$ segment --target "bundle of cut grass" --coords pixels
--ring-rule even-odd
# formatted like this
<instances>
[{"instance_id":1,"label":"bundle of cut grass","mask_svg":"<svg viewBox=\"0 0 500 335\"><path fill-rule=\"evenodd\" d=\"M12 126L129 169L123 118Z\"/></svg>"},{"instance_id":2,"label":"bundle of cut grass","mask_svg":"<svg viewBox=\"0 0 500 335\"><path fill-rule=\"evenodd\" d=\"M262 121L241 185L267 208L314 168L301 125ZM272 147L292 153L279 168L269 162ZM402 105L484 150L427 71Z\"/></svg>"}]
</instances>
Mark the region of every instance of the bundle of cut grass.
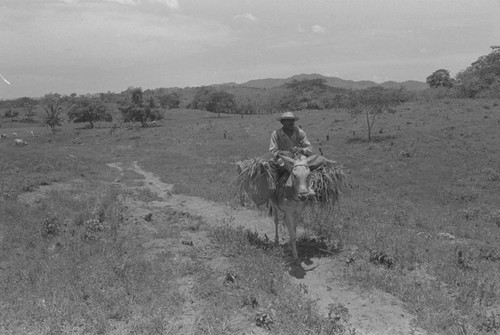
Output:
<instances>
[{"instance_id":1,"label":"bundle of cut grass","mask_svg":"<svg viewBox=\"0 0 500 335\"><path fill-rule=\"evenodd\" d=\"M256 158L237 162L238 170L237 191L237 195L240 196L246 192L252 200L258 206L266 203L274 189L282 192L287 178L280 181L275 181L275 175L269 161L261 158ZM316 204L332 207L339 199L341 195L347 192L350 186L350 182L348 176L343 172L341 168L325 164L311 171L311 185L316 194L312 197L311 201Z\"/></svg>"},{"instance_id":2,"label":"bundle of cut grass","mask_svg":"<svg viewBox=\"0 0 500 335\"><path fill-rule=\"evenodd\" d=\"M315 192L315 194L311 200L316 203L333 206L339 199L341 195L347 192L351 185L348 176L343 172L341 168L329 165L322 165L311 172L311 180L312 188Z\"/></svg>"},{"instance_id":3,"label":"bundle of cut grass","mask_svg":"<svg viewBox=\"0 0 500 335\"><path fill-rule=\"evenodd\" d=\"M242 161L238 161L236 164L238 168L237 191L237 195L240 196L247 193L255 204L259 206L266 203L269 198L271 190L275 188L276 181L274 180L274 176L269 161L261 158L255 158Z\"/></svg>"}]
</instances>

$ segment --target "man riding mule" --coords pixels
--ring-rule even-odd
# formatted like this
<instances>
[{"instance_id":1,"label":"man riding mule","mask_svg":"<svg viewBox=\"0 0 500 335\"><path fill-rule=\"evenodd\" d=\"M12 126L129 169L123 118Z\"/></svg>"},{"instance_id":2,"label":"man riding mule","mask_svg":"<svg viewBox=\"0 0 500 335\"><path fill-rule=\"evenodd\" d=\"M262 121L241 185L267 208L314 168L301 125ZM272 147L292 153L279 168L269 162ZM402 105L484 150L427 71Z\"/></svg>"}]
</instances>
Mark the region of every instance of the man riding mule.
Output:
<instances>
[{"instance_id":1,"label":"man riding mule","mask_svg":"<svg viewBox=\"0 0 500 335\"><path fill-rule=\"evenodd\" d=\"M270 162L270 163L275 179L277 185L280 182L282 178L289 175L283 165L283 160L280 156L285 156L293 158L297 158L303 156L307 157L311 155L313 149L311 144L307 137L306 132L295 126L295 122L300 118L295 116L292 112L286 112L276 119L282 124L282 128L273 131L270 142L269 151L275 160ZM291 181L288 180L285 187L286 195L284 196L290 196L291 188Z\"/></svg>"},{"instance_id":2,"label":"man riding mule","mask_svg":"<svg viewBox=\"0 0 500 335\"><path fill-rule=\"evenodd\" d=\"M274 159L269 160L261 158L250 159L237 162L238 172L238 193L241 195L245 193L252 199L257 206L267 203L270 207L274 217L275 227L275 244L279 242L278 228L280 211L284 213L284 221L288 229L293 258L297 261L298 257L296 246L296 227L300 220L304 209L307 204L313 202L331 208L338 199L342 191L349 183L341 169L335 166L335 162L326 159L322 156L312 154L312 147L304 131L293 124L298 118L289 112L283 114L278 119L284 126L272 133L269 150Z\"/></svg>"},{"instance_id":3,"label":"man riding mule","mask_svg":"<svg viewBox=\"0 0 500 335\"><path fill-rule=\"evenodd\" d=\"M269 163L274 173L276 189L271 191L270 202L274 218L276 228L275 237L275 242L278 243L278 210L284 212L285 217L284 219L289 231L291 248L294 260L298 258L296 247L296 227L301 218L307 200L315 194L311 182L311 168L315 168L328 163L322 156L312 155L313 148L305 133L302 129L295 126L295 121L300 119L291 112L284 112L277 120L281 122L283 127L272 132L270 143L269 150L275 160Z\"/></svg>"},{"instance_id":4,"label":"man riding mule","mask_svg":"<svg viewBox=\"0 0 500 335\"><path fill-rule=\"evenodd\" d=\"M304 130L295 126L295 121L300 119L291 112L286 112L276 119L281 122L282 128L273 131L270 142L269 151L275 160L270 162L271 167L275 176L276 184L279 184L284 178L289 176L288 170L284 167L283 156L297 159L303 157L315 157L308 160L314 168L326 164L327 160L321 156L317 155L311 156L313 152L313 148ZM288 178L284 187L285 197L291 196L292 188L291 179ZM314 191L311 189L311 185L307 185L308 191L310 195L314 195Z\"/></svg>"}]
</instances>

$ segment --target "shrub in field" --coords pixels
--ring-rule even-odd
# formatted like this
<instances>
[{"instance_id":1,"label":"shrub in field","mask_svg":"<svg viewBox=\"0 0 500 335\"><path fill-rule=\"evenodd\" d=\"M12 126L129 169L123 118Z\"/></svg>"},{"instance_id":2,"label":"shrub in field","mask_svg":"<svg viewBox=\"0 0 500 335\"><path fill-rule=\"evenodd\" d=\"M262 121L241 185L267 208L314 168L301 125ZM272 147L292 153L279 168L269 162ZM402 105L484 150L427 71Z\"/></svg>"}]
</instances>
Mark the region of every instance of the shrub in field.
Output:
<instances>
[{"instance_id":1,"label":"shrub in field","mask_svg":"<svg viewBox=\"0 0 500 335\"><path fill-rule=\"evenodd\" d=\"M13 121L16 119L19 114L19 112L15 110L11 110L13 109L9 107L4 113L4 117L6 118L10 118L12 122Z\"/></svg>"},{"instance_id":2,"label":"shrub in field","mask_svg":"<svg viewBox=\"0 0 500 335\"><path fill-rule=\"evenodd\" d=\"M96 218L97 219L89 219L84 221L83 224L85 230L84 233L84 239L90 240L94 240L98 238L99 233L103 232L105 228L105 223Z\"/></svg>"},{"instance_id":3,"label":"shrub in field","mask_svg":"<svg viewBox=\"0 0 500 335\"><path fill-rule=\"evenodd\" d=\"M382 265L388 268L392 268L395 264L395 262L394 258L390 256L386 253L378 250L372 250L370 253L369 261L374 264L378 265Z\"/></svg>"},{"instance_id":4,"label":"shrub in field","mask_svg":"<svg viewBox=\"0 0 500 335\"><path fill-rule=\"evenodd\" d=\"M44 237L53 237L58 235L61 231L62 226L61 222L56 213L52 212L48 212L46 216L41 222L41 235Z\"/></svg>"},{"instance_id":5,"label":"shrub in field","mask_svg":"<svg viewBox=\"0 0 500 335\"><path fill-rule=\"evenodd\" d=\"M29 121L33 121L33 117L35 116L35 112L34 105L36 102L37 101L33 101L29 98L26 97L21 99L25 100L24 101L23 106L25 114L25 120Z\"/></svg>"},{"instance_id":6,"label":"shrub in field","mask_svg":"<svg viewBox=\"0 0 500 335\"><path fill-rule=\"evenodd\" d=\"M399 104L405 100L405 98L403 90L390 90L378 87L371 88L351 93L350 98L350 109L353 116L362 115L366 118L368 141L372 142L372 128L378 116L385 112L395 112L393 107Z\"/></svg>"},{"instance_id":7,"label":"shrub in field","mask_svg":"<svg viewBox=\"0 0 500 335\"><path fill-rule=\"evenodd\" d=\"M57 126L61 126L62 122L61 114L63 109L60 99L59 95L55 94L47 94L43 99L43 104L46 115L44 122L47 126L49 126L53 135Z\"/></svg>"},{"instance_id":8,"label":"shrub in field","mask_svg":"<svg viewBox=\"0 0 500 335\"><path fill-rule=\"evenodd\" d=\"M486 168L482 171L486 174L488 180L493 182L498 181L500 180L500 173L496 170L492 168Z\"/></svg>"}]
</instances>

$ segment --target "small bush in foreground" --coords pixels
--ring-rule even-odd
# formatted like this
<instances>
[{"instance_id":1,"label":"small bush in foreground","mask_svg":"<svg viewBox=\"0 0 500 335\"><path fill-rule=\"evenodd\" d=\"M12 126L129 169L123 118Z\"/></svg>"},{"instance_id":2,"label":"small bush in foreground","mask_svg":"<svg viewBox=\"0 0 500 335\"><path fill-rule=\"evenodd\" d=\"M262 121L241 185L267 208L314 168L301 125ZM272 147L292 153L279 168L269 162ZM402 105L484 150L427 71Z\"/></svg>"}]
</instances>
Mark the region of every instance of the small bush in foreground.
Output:
<instances>
[{"instance_id":1,"label":"small bush in foreground","mask_svg":"<svg viewBox=\"0 0 500 335\"><path fill-rule=\"evenodd\" d=\"M209 330L218 334L229 334L233 333L242 327L251 325L263 328L273 333L300 334L347 334L355 330L350 328L348 311L345 307L340 314L338 308L328 317L319 316L315 303L304 296L302 289L290 283L285 273L288 266L284 260L282 250L278 248L261 248L262 243L255 243L256 239L255 234L239 229L233 229L227 226L223 226L212 230L211 237L215 245L219 246L229 258L234 279L229 286L225 280L218 280L219 276L212 273L199 278L196 294L202 296L205 303L203 318L199 323L199 329L202 333ZM243 319L235 317L244 314ZM243 303L251 300L255 303Z\"/></svg>"}]
</instances>

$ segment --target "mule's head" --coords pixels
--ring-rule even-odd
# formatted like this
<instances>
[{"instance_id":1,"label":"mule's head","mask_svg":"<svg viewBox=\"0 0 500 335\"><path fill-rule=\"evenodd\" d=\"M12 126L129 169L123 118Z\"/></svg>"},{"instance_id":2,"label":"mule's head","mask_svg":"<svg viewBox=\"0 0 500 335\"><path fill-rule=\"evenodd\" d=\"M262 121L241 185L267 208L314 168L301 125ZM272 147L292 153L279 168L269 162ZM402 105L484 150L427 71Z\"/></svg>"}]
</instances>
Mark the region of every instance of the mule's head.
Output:
<instances>
[{"instance_id":1,"label":"mule's head","mask_svg":"<svg viewBox=\"0 0 500 335\"><path fill-rule=\"evenodd\" d=\"M303 201L315 194L310 185L311 172L309 168L309 164L313 157L307 158L303 156L301 158L295 159L285 156L281 156L285 163L287 170L289 170L293 185L296 195L299 199Z\"/></svg>"}]
</instances>

